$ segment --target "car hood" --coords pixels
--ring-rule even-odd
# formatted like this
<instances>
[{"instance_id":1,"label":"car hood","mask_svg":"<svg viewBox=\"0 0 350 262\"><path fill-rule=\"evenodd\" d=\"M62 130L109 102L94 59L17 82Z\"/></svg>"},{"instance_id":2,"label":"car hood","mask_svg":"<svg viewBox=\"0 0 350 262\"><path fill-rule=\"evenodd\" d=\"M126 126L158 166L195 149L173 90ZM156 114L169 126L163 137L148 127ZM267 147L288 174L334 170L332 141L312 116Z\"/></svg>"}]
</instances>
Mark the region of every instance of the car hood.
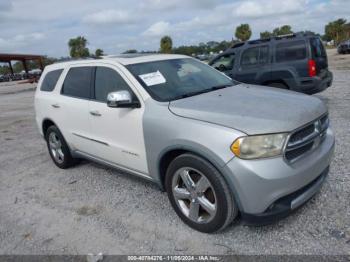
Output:
<instances>
[{"instance_id":1,"label":"car hood","mask_svg":"<svg viewBox=\"0 0 350 262\"><path fill-rule=\"evenodd\" d=\"M230 87L178 100L169 102L169 110L176 115L183 117L189 118L212 123L232 128L243 132L250 135L254 134L258 134L282 132L289 132L313 120L327 112L327 108L320 99L310 96L286 90L262 86L241 84Z\"/></svg>"}]
</instances>

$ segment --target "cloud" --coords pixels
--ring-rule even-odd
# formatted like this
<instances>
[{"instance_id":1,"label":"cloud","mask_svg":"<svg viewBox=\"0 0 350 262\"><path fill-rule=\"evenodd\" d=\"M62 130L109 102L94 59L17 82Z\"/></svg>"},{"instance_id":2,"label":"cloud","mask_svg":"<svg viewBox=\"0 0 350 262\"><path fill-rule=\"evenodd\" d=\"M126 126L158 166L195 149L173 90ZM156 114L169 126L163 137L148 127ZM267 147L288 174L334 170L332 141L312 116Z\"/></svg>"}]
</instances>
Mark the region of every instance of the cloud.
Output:
<instances>
[{"instance_id":1,"label":"cloud","mask_svg":"<svg viewBox=\"0 0 350 262\"><path fill-rule=\"evenodd\" d=\"M258 18L270 16L272 15L277 16L299 12L302 12L306 4L306 0L272 0L260 1L255 0L251 1L245 1L240 3L233 11L234 15L245 18Z\"/></svg>"},{"instance_id":2,"label":"cloud","mask_svg":"<svg viewBox=\"0 0 350 262\"><path fill-rule=\"evenodd\" d=\"M12 48L16 48L25 46L29 46L32 44L36 43L41 40L45 38L45 36L43 33L35 32L34 33L24 34L20 34L16 35L13 37L8 39L0 38L0 48L6 50L11 50Z\"/></svg>"},{"instance_id":3,"label":"cloud","mask_svg":"<svg viewBox=\"0 0 350 262\"><path fill-rule=\"evenodd\" d=\"M105 24L128 24L132 23L136 21L136 16L129 14L127 11L123 10L118 10L113 9L109 10L105 10L94 13L84 16L82 20L84 23L100 25Z\"/></svg>"},{"instance_id":4,"label":"cloud","mask_svg":"<svg viewBox=\"0 0 350 262\"><path fill-rule=\"evenodd\" d=\"M0 13L7 12L11 10L12 10L13 6L11 1L6 1L6 0L4 1L0 1Z\"/></svg>"},{"instance_id":5,"label":"cloud","mask_svg":"<svg viewBox=\"0 0 350 262\"><path fill-rule=\"evenodd\" d=\"M160 37L167 34L172 37L174 46L196 44L212 40L219 41L232 39L236 26L242 23L248 23L251 27L253 33L252 38L258 38L261 31L272 30L276 27L289 23L294 31L310 30L323 34L325 24L338 18L344 18L350 21L350 0L141 0L101 0L97 1L75 0L46 1L38 0L0 0L0 22L1 26L0 45L0 50L4 52L36 53L59 57L68 55L67 41L71 38L81 35L86 37L90 44L89 49L102 48L106 53L111 54L134 48L138 50L158 50ZM35 15L28 15L28 10L32 10L35 6Z\"/></svg>"},{"instance_id":6,"label":"cloud","mask_svg":"<svg viewBox=\"0 0 350 262\"><path fill-rule=\"evenodd\" d=\"M215 7L217 3L217 1L213 0L144 0L140 5L141 10L142 9L151 10L156 10L173 11L181 9L207 9Z\"/></svg>"},{"instance_id":7,"label":"cloud","mask_svg":"<svg viewBox=\"0 0 350 262\"><path fill-rule=\"evenodd\" d=\"M159 21L151 25L147 30L142 33L142 35L147 36L153 36L151 37L160 36L169 33L170 28L170 24L167 22L163 21Z\"/></svg>"}]
</instances>

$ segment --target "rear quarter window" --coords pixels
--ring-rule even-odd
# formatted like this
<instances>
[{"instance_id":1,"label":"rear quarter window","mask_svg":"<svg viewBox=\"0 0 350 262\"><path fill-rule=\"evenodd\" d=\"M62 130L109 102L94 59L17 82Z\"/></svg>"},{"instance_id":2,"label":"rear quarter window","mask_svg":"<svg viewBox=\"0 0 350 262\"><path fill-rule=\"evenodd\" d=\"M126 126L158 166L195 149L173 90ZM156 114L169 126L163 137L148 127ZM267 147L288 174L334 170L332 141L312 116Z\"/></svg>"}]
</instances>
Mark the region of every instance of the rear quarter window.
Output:
<instances>
[{"instance_id":1,"label":"rear quarter window","mask_svg":"<svg viewBox=\"0 0 350 262\"><path fill-rule=\"evenodd\" d=\"M50 92L53 91L61 74L63 70L64 69L57 69L59 70L54 70L47 73L44 78L40 88L41 92L42 91Z\"/></svg>"},{"instance_id":2,"label":"rear quarter window","mask_svg":"<svg viewBox=\"0 0 350 262\"><path fill-rule=\"evenodd\" d=\"M65 95L74 97L79 98L89 99L90 97L91 83L92 77L93 67L74 67L69 70L65 79L64 82L61 93Z\"/></svg>"},{"instance_id":3,"label":"rear quarter window","mask_svg":"<svg viewBox=\"0 0 350 262\"><path fill-rule=\"evenodd\" d=\"M321 57L325 57L326 55L326 53L323 45L320 39L318 38L314 38L310 39L311 48L313 57L316 58Z\"/></svg>"},{"instance_id":4,"label":"rear quarter window","mask_svg":"<svg viewBox=\"0 0 350 262\"><path fill-rule=\"evenodd\" d=\"M306 58L306 44L304 40L301 40L297 41L292 41L288 42L280 43L276 45L276 62L282 62L298 60L302 60Z\"/></svg>"}]
</instances>

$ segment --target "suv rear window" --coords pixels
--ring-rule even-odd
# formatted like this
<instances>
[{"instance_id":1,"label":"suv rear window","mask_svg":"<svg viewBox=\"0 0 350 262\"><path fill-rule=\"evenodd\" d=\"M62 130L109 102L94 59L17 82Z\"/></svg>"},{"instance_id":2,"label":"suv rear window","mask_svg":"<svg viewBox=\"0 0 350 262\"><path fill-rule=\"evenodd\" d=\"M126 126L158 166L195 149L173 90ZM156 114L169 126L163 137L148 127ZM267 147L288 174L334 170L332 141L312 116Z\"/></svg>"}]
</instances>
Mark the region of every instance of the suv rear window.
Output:
<instances>
[{"instance_id":1,"label":"suv rear window","mask_svg":"<svg viewBox=\"0 0 350 262\"><path fill-rule=\"evenodd\" d=\"M306 58L306 46L305 41L301 40L297 41L294 41L281 43L277 44L276 49L276 62L283 62L297 60L302 60Z\"/></svg>"},{"instance_id":2,"label":"suv rear window","mask_svg":"<svg viewBox=\"0 0 350 262\"><path fill-rule=\"evenodd\" d=\"M323 45L320 39L318 38L311 38L310 41L311 47L313 58L324 57L326 56L326 53Z\"/></svg>"},{"instance_id":3,"label":"suv rear window","mask_svg":"<svg viewBox=\"0 0 350 262\"><path fill-rule=\"evenodd\" d=\"M46 74L44 79L41 85L40 89L41 91L45 91L49 92L53 91L61 74L63 70L64 69L57 69L59 70L54 70L49 72Z\"/></svg>"},{"instance_id":4,"label":"suv rear window","mask_svg":"<svg viewBox=\"0 0 350 262\"><path fill-rule=\"evenodd\" d=\"M90 98L91 80L91 78L94 67L75 67L70 69L65 79L62 90L62 94L74 97L87 99Z\"/></svg>"}]
</instances>

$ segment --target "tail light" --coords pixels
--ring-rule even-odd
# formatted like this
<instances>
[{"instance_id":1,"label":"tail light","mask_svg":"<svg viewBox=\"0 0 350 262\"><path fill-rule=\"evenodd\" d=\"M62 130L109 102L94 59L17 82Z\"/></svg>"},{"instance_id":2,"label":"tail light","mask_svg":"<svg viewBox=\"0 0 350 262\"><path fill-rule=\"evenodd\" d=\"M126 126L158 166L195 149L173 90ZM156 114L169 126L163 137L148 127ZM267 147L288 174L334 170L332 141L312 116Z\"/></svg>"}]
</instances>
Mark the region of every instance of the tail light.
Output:
<instances>
[{"instance_id":1,"label":"tail light","mask_svg":"<svg viewBox=\"0 0 350 262\"><path fill-rule=\"evenodd\" d=\"M308 68L309 76L312 77L316 76L316 65L315 60L309 60L308 63Z\"/></svg>"}]
</instances>

